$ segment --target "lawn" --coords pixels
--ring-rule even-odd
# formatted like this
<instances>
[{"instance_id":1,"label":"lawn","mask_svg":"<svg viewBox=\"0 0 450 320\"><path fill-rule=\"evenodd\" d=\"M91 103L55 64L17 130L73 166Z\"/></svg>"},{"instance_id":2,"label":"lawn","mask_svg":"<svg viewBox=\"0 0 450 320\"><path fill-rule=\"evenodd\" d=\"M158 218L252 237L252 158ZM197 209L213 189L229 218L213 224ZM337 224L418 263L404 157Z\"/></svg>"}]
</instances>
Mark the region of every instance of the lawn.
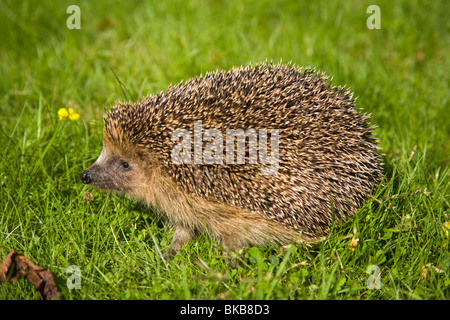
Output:
<instances>
[{"instance_id":1,"label":"lawn","mask_svg":"<svg viewBox=\"0 0 450 320\"><path fill-rule=\"evenodd\" d=\"M0 261L14 248L53 273L63 299L450 299L449 209L450 193L450 107L449 98L450 70L450 24L447 1L252 1L0 1ZM371 114L384 157L384 183L355 215L316 246L293 245L284 247L250 248L236 256L237 264L225 258L219 245L205 235L188 244L183 253L168 261L161 257L171 241L173 229L156 219L150 211L132 199L100 192L82 184L79 174L96 159L102 147L102 113L118 101L135 100L165 90L170 85L206 72L266 61L292 62L299 66L313 66L333 77L333 84L349 87L356 95L358 107ZM38 295L31 284L23 280L0 284L0 299L37 299ZM80 29L69 29L67 7L77 3L81 12ZM372 15L365 10L374 3L380 7L380 29L368 29L366 22ZM78 266L81 273L80 289L69 289L66 284L71 274L66 271L72 265ZM79 115L78 119L59 119L58 110L70 107Z\"/></svg>"}]
</instances>

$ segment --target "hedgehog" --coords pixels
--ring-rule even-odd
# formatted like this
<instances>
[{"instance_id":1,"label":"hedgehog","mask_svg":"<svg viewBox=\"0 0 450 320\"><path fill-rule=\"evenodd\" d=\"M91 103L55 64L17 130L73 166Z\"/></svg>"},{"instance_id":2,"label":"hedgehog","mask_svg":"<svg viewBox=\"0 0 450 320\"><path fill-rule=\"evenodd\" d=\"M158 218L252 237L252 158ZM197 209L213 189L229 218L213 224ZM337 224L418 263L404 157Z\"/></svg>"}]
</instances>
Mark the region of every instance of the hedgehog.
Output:
<instances>
[{"instance_id":1,"label":"hedgehog","mask_svg":"<svg viewBox=\"0 0 450 320\"><path fill-rule=\"evenodd\" d=\"M210 72L169 87L167 91L148 96L138 103L118 103L104 114L103 147L97 160L81 174L82 182L103 190L129 196L146 204L157 216L170 222L175 231L165 256L176 255L191 240L201 234L207 234L228 250L252 246L284 245L297 242L314 243L327 236L335 222L341 223L360 209L364 202L381 181L382 164L377 139L374 134L374 126L369 123L370 115L361 112L352 93L348 88L332 85L326 74L310 67L304 68L289 64L268 62L238 67L223 71Z\"/></svg>"}]
</instances>

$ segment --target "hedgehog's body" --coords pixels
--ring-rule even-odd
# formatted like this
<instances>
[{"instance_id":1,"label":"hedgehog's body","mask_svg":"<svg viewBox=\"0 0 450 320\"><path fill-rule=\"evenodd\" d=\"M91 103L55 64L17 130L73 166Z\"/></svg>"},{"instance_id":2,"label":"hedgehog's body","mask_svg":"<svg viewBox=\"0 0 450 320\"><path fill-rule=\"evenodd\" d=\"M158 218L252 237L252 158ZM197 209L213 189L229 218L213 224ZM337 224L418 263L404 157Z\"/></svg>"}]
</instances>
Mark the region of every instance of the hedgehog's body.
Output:
<instances>
[{"instance_id":1,"label":"hedgehog's body","mask_svg":"<svg viewBox=\"0 0 450 320\"><path fill-rule=\"evenodd\" d=\"M310 241L326 235L333 220L338 221L356 212L381 177L380 159L371 128L366 121L368 116L358 114L349 91L331 86L325 77L310 69L303 71L291 66L260 65L209 74L170 88L164 93L148 97L139 103L118 105L105 115L104 146L101 156L83 175L83 181L103 189L124 193L142 200L175 224L176 230L171 249L177 250L196 233L205 231L228 246L250 244L261 245L270 242L284 243L298 239ZM277 169L263 175L261 169L270 167L259 152L258 162L250 161L249 140L246 144L244 164L230 163L225 152L225 136L228 129L259 132L264 129L268 134L267 153L273 155L278 147ZM174 160L174 151L181 141L173 136L177 129L184 129L192 135L192 154L181 153L189 163L177 164ZM223 142L217 139L215 146L223 145L223 156L214 148L215 162L207 164L205 153L195 154L199 140L202 152L213 144L205 134L210 128L223 134ZM258 152L263 151L262 136L258 136ZM201 121L201 136L193 126Z\"/></svg>"}]
</instances>

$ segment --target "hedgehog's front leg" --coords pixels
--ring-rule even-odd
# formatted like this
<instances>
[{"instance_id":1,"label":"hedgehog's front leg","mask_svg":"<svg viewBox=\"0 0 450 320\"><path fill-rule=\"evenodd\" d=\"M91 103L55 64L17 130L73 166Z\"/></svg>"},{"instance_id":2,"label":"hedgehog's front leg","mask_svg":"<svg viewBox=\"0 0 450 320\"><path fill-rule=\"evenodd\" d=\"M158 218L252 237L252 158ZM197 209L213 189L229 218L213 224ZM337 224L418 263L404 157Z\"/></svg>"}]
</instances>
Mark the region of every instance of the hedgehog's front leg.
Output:
<instances>
[{"instance_id":1,"label":"hedgehog's front leg","mask_svg":"<svg viewBox=\"0 0 450 320\"><path fill-rule=\"evenodd\" d=\"M169 247L165 253L164 252L163 257L166 259L170 258L174 256L181 251L182 247L190 241L190 240L195 238L196 236L195 232L191 231L180 225L177 225L174 234L172 241Z\"/></svg>"}]
</instances>

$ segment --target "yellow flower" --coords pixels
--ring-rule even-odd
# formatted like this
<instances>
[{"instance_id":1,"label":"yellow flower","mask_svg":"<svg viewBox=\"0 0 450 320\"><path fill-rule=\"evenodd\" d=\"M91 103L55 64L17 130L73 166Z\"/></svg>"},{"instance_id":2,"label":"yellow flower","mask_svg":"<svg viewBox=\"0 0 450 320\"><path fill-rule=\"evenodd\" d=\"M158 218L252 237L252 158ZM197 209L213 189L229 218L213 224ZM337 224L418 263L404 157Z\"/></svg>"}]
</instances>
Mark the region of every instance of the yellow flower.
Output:
<instances>
[{"instance_id":1,"label":"yellow flower","mask_svg":"<svg viewBox=\"0 0 450 320\"><path fill-rule=\"evenodd\" d=\"M352 239L349 244L348 244L352 251L354 251L356 246L357 246L357 244L359 240L359 238L352 237Z\"/></svg>"},{"instance_id":2,"label":"yellow flower","mask_svg":"<svg viewBox=\"0 0 450 320\"><path fill-rule=\"evenodd\" d=\"M69 113L69 119L72 120L78 120L80 117L81 116L77 113L76 113L74 109L70 108L68 109Z\"/></svg>"},{"instance_id":3,"label":"yellow flower","mask_svg":"<svg viewBox=\"0 0 450 320\"><path fill-rule=\"evenodd\" d=\"M58 120L60 121L64 119L68 116L68 112L66 108L62 108L58 110L58 114L59 118Z\"/></svg>"},{"instance_id":4,"label":"yellow flower","mask_svg":"<svg viewBox=\"0 0 450 320\"><path fill-rule=\"evenodd\" d=\"M77 120L81 117L80 116L78 113L77 114L73 108L67 108L69 109L64 108L60 108L58 111L59 121L60 121L67 118L67 117L71 120Z\"/></svg>"}]
</instances>

